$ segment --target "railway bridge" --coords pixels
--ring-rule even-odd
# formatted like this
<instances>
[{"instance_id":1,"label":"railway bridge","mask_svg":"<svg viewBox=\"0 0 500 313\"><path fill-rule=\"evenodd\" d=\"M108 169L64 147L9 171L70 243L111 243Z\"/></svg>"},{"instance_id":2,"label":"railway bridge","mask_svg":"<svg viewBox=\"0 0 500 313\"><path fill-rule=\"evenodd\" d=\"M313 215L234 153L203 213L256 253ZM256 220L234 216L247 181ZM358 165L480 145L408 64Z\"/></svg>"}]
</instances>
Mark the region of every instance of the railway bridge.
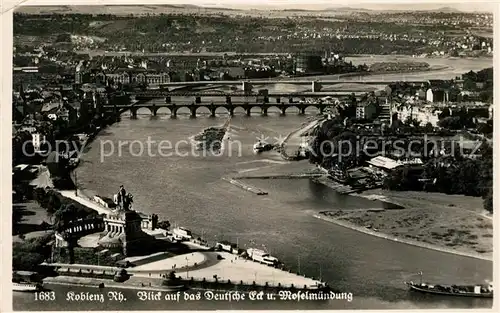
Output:
<instances>
[{"instance_id":1,"label":"railway bridge","mask_svg":"<svg viewBox=\"0 0 500 313\"><path fill-rule=\"evenodd\" d=\"M309 79L304 78L298 79L257 80L229 81L202 81L180 82L172 82L161 84L162 87L172 87L187 86L191 87L214 86L241 86L241 90L247 92L251 91L254 86L281 84L288 84L305 86L309 85L311 92L319 92L323 86L328 86L344 84L382 85L386 85L394 81L393 80L377 79L371 79L369 75L364 77L360 76L356 79L341 79L340 74L337 79ZM408 80L404 79L400 80L410 84L420 84L428 82L427 80Z\"/></svg>"}]
</instances>

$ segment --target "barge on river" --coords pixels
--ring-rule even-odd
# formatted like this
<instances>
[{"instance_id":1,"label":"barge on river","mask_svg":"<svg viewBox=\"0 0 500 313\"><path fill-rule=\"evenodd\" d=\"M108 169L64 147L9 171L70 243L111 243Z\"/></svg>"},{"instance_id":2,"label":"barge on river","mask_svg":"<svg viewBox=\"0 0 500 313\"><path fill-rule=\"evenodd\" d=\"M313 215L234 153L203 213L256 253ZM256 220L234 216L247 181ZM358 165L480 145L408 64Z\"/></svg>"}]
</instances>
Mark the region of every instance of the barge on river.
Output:
<instances>
[{"instance_id":1,"label":"barge on river","mask_svg":"<svg viewBox=\"0 0 500 313\"><path fill-rule=\"evenodd\" d=\"M254 144L253 146L253 150L255 154L257 154L263 152L269 151L274 149L274 145L267 143L263 142L259 140L259 141Z\"/></svg>"},{"instance_id":2,"label":"barge on river","mask_svg":"<svg viewBox=\"0 0 500 313\"><path fill-rule=\"evenodd\" d=\"M493 285L491 282L487 285L478 284L476 285L435 285L424 283L421 280L420 283L415 283L412 281L404 283L409 286L410 290L425 293L438 295L455 296L467 297L486 298L493 298Z\"/></svg>"}]
</instances>

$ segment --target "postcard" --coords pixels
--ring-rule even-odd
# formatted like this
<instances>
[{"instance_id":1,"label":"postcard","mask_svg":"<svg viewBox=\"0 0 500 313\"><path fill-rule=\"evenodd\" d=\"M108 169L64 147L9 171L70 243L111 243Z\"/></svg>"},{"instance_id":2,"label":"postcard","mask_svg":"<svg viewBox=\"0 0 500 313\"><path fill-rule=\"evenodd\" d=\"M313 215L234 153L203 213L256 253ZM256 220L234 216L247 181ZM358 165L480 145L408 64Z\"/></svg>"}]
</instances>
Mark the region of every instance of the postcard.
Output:
<instances>
[{"instance_id":1,"label":"postcard","mask_svg":"<svg viewBox=\"0 0 500 313\"><path fill-rule=\"evenodd\" d=\"M285 310L422 309L491 309L493 305L493 107L494 3L335 3L314 1L244 3L239 1L139 4L102 5L23 3L5 14L12 14L12 71L4 70L11 84L12 141L7 140L12 162L12 251L12 281L7 283L14 311Z\"/></svg>"}]
</instances>

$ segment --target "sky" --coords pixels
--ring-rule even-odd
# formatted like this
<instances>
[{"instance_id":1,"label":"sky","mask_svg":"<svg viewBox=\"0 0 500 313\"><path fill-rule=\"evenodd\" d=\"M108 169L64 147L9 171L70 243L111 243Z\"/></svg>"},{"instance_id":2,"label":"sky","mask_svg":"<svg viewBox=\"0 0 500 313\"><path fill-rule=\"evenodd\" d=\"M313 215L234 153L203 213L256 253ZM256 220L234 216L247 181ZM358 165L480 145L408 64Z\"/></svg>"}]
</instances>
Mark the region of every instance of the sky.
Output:
<instances>
[{"instance_id":1,"label":"sky","mask_svg":"<svg viewBox=\"0 0 500 313\"><path fill-rule=\"evenodd\" d=\"M70 2L66 0L3 0L4 4L11 3L14 5L23 2L23 5L44 5L58 4L62 5L75 4L85 5L96 4L134 4L138 5L143 4L190 4L208 7L212 7L242 9L259 9L263 10L278 9L300 9L319 10L327 8L347 7L354 8L361 8L373 10L432 10L444 7L451 7L465 12L482 11L493 11L497 1L492 0L480 1L471 0L467 2L458 2L455 0L443 0L439 1L425 0L400 0L396 1L380 0L337 1L335 0L191 0L187 1L177 0L149 0L144 1L134 0L119 0L115 1L105 0L74 0Z\"/></svg>"},{"instance_id":2,"label":"sky","mask_svg":"<svg viewBox=\"0 0 500 313\"><path fill-rule=\"evenodd\" d=\"M319 10L327 8L338 8L343 7L369 9L372 10L432 10L444 7L449 7L468 12L479 11L492 11L495 4L495 1L476 1L472 0L467 2L457 3L456 0L448 1L410 1L406 0L394 1L381 0L375 1L337 1L315 0L308 1L306 0L285 1L281 0L267 1L252 1L240 2L223 0L221 1L212 1L212 6L237 8L248 9L255 8L255 9L267 7L267 8L286 9L302 9Z\"/></svg>"}]
</instances>

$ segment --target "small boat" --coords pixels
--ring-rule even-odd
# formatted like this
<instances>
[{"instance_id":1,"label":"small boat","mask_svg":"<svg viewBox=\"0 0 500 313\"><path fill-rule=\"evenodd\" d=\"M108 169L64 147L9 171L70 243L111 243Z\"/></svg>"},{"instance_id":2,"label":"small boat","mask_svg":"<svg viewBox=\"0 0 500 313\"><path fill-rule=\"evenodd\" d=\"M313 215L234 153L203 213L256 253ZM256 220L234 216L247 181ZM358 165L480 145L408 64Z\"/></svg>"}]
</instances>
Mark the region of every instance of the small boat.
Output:
<instances>
[{"instance_id":1,"label":"small boat","mask_svg":"<svg viewBox=\"0 0 500 313\"><path fill-rule=\"evenodd\" d=\"M472 285L435 285L424 283L421 280L420 283L415 283L412 281L404 283L409 286L410 290L419 292L424 293L440 295L455 296L467 297L488 298L493 298L493 286L491 282L487 285L482 284ZM418 274L422 276L422 272Z\"/></svg>"},{"instance_id":2,"label":"small boat","mask_svg":"<svg viewBox=\"0 0 500 313\"><path fill-rule=\"evenodd\" d=\"M271 144L267 143L263 143L263 142L259 140L258 142L253 145L253 149L254 153L260 153L265 151L269 151L273 149L275 147Z\"/></svg>"},{"instance_id":3,"label":"small boat","mask_svg":"<svg viewBox=\"0 0 500 313\"><path fill-rule=\"evenodd\" d=\"M22 292L34 292L39 291L43 289L41 284L36 283L18 282L12 282L12 288L13 291Z\"/></svg>"}]
</instances>

